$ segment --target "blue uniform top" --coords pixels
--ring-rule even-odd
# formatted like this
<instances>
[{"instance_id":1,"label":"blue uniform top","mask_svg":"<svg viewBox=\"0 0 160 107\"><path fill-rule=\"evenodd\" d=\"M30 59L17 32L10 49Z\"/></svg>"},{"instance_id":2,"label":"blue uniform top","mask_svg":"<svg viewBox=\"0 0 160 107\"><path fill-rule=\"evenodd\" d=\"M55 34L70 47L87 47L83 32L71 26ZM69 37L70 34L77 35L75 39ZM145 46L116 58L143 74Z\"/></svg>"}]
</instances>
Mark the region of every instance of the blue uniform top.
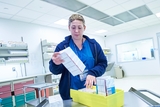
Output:
<instances>
[{"instance_id":1,"label":"blue uniform top","mask_svg":"<svg viewBox=\"0 0 160 107\"><path fill-rule=\"evenodd\" d=\"M92 68L94 67L94 60L89 44L87 40L86 39L82 45L82 49L80 51L79 49L75 44L72 39L71 39L69 43L69 45L71 48L79 58L85 65L86 66L85 71L87 71ZM81 80L83 79L80 79L80 75L74 76L71 74L71 84L70 84L72 89L80 89L86 87L84 86L85 82L85 79ZM87 72L83 75L87 76Z\"/></svg>"}]
</instances>

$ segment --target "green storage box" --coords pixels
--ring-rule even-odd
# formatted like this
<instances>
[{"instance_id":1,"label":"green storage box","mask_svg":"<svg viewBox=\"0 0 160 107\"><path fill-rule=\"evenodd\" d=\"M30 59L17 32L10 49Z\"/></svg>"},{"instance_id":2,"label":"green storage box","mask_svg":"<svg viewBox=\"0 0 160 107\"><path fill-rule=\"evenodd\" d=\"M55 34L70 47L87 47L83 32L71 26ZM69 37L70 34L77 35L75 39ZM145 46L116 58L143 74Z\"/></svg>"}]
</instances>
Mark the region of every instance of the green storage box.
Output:
<instances>
[{"instance_id":1,"label":"green storage box","mask_svg":"<svg viewBox=\"0 0 160 107\"><path fill-rule=\"evenodd\" d=\"M13 101L12 102L12 97L6 97L8 98L3 98L1 104L4 105L2 104L12 103Z\"/></svg>"}]
</instances>

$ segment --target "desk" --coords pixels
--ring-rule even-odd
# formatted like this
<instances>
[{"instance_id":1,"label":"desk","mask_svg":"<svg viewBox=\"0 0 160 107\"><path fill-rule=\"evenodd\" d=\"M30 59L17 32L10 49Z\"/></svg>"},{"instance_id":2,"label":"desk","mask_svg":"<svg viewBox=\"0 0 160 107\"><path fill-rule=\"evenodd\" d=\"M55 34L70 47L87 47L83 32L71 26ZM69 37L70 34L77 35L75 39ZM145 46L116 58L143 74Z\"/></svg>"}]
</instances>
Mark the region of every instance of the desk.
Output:
<instances>
[{"instance_id":1,"label":"desk","mask_svg":"<svg viewBox=\"0 0 160 107\"><path fill-rule=\"evenodd\" d=\"M50 88L55 86L56 88L57 84L53 83L36 83L38 84L24 85L24 95L26 95L26 88L33 88L38 90L38 92L39 98L29 101L26 101L26 98L25 101L26 103L30 105L32 105L36 107L39 105L37 104L39 104L44 100L46 99L46 93L45 93L47 88ZM44 93L44 97L41 97L41 90L45 89L43 90L45 90Z\"/></svg>"}]
</instances>

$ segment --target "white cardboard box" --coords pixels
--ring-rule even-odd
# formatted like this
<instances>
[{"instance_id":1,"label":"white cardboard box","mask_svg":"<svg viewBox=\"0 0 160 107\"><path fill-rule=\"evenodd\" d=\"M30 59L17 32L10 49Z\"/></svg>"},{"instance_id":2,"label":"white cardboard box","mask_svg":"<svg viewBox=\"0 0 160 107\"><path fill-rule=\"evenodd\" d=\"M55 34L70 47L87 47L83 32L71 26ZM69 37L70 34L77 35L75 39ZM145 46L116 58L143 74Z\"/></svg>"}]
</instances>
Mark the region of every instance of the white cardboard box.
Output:
<instances>
[{"instance_id":1,"label":"white cardboard box","mask_svg":"<svg viewBox=\"0 0 160 107\"><path fill-rule=\"evenodd\" d=\"M69 47L65 49L61 51L60 50L61 56L61 57L64 61L63 64L70 72L73 76L75 76L83 73L84 69L85 69L85 65L83 63L73 51L70 47Z\"/></svg>"}]
</instances>

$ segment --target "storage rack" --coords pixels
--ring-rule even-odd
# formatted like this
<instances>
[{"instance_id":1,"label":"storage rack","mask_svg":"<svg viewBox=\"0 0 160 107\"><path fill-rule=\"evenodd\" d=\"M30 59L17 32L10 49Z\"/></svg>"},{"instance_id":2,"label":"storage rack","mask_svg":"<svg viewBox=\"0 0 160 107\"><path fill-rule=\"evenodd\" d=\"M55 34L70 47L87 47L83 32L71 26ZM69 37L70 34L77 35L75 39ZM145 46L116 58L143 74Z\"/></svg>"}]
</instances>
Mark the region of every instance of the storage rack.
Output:
<instances>
[{"instance_id":1,"label":"storage rack","mask_svg":"<svg viewBox=\"0 0 160 107\"><path fill-rule=\"evenodd\" d=\"M3 63L27 63L29 61L28 58L28 47L26 43L26 46L22 46L8 47L9 46L3 47L4 46L0 47L0 61L1 65Z\"/></svg>"},{"instance_id":2,"label":"storage rack","mask_svg":"<svg viewBox=\"0 0 160 107\"><path fill-rule=\"evenodd\" d=\"M43 65L45 70L45 73L50 73L49 66L49 62L51 59L55 49L57 45L57 43L52 42L48 42L45 38L45 40L41 40L41 44L42 56ZM56 75L52 74L52 78L53 82L54 83L58 84L59 82L60 76L62 75ZM58 93L58 89L54 89L54 91L53 89L54 93Z\"/></svg>"},{"instance_id":3,"label":"storage rack","mask_svg":"<svg viewBox=\"0 0 160 107\"><path fill-rule=\"evenodd\" d=\"M49 67L48 63L52 56L54 52L55 48L57 44L55 43L49 42L46 40L41 40L41 44L42 56L43 64L45 71L45 72L49 72L49 68L48 65Z\"/></svg>"}]
</instances>

